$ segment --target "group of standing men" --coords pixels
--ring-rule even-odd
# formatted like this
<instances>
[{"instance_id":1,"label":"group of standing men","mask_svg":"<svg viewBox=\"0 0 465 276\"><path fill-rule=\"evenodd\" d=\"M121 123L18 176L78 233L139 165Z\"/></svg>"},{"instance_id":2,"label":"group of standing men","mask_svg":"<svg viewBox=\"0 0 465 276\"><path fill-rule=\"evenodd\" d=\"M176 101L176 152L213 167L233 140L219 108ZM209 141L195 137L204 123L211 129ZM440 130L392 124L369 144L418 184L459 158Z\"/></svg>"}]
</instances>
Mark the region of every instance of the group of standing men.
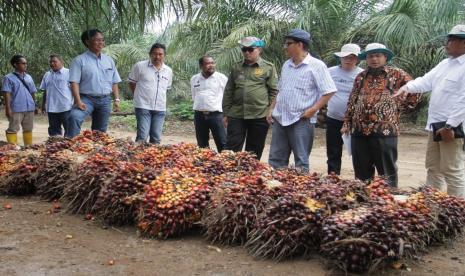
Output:
<instances>
[{"instance_id":1,"label":"group of standing men","mask_svg":"<svg viewBox=\"0 0 465 276\"><path fill-rule=\"evenodd\" d=\"M448 33L445 49L449 57L424 76L413 81L408 73L389 64L394 55L384 44L370 43L362 52L357 44L346 44L335 55L341 64L330 68L309 53L311 34L301 29L293 29L285 36L284 49L289 58L283 65L279 79L275 66L260 57L266 42L255 37L245 37L238 42L244 59L233 65L228 77L215 71L215 60L207 55L198 59L201 72L190 79L197 141L200 147L208 147L210 130L219 151L226 150L241 151L245 142L245 150L253 152L260 160L268 131L272 125L272 134L269 163L274 168L288 167L290 155L294 155L295 167L309 171L309 156L312 149L317 112L328 103L326 138L328 173L340 174L343 141L340 134L350 136L355 177L364 181L372 179L375 173L386 176L390 185L397 186L397 149L400 113L414 108L420 100L419 93L431 91L427 130L435 123L444 122L430 137L426 156L427 184L439 187L445 183L450 194L465 197L465 163L464 140L454 138L454 131L460 130L465 119L465 25L457 25ZM68 72L59 56L50 56L51 71L44 75L40 88L46 91L45 101L50 123L49 135L61 134L61 124L65 129L65 136L72 137L79 133L82 122L88 115L92 115L92 130L106 131L111 107L111 94L113 94L113 110L119 110L118 84L121 80L112 59L102 53L104 42L102 33L96 29L83 32L81 39L89 50L74 59ZM137 142L160 143L166 108L166 92L172 87L173 71L164 63L165 45L156 43L149 50L149 59L134 64L128 79L130 89L134 94L134 103L137 122ZM6 132L8 141L16 144L16 133L22 124L25 144L32 143L32 115L35 108L33 97L36 91L31 77L26 74L26 59L21 56L14 56L11 62L15 72L4 77L2 90L6 96L6 113L11 123ZM358 68L359 60L366 60L367 69Z\"/></svg>"}]
</instances>

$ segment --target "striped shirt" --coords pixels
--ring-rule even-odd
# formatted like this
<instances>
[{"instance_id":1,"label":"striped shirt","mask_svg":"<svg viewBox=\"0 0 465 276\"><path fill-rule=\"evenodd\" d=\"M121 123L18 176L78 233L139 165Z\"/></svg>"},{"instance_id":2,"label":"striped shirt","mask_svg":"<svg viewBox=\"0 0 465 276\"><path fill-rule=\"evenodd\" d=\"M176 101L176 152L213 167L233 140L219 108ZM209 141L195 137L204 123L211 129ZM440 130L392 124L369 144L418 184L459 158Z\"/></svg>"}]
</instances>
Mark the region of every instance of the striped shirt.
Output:
<instances>
[{"instance_id":1,"label":"striped shirt","mask_svg":"<svg viewBox=\"0 0 465 276\"><path fill-rule=\"evenodd\" d=\"M306 110L311 107L324 95L336 92L336 87L324 62L309 55L297 66L290 59L285 62L282 68L281 77L278 84L279 92L276 101L276 105L272 114L273 118L279 122L283 126L288 126L298 121ZM317 117L317 112L310 120L311 123L316 123Z\"/></svg>"}]
</instances>

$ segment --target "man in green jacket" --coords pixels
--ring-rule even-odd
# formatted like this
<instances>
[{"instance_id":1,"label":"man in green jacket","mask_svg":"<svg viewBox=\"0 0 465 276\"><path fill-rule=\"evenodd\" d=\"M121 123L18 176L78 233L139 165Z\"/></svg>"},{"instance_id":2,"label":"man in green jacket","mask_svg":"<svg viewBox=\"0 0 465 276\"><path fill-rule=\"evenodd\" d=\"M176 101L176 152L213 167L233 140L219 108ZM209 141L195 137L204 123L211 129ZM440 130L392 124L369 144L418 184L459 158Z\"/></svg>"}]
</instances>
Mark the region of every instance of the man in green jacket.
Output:
<instances>
[{"instance_id":1,"label":"man in green jacket","mask_svg":"<svg viewBox=\"0 0 465 276\"><path fill-rule=\"evenodd\" d=\"M252 152L260 159L262 154L267 133L269 128L269 124L266 118L270 111L270 107L277 93L277 72L275 66L271 63L262 59L260 55L265 44L263 41L255 37L244 37L239 42L244 59L234 65L230 73L223 97L224 124L227 129L227 143L225 149L236 151L241 151L245 142L245 150Z\"/></svg>"}]
</instances>

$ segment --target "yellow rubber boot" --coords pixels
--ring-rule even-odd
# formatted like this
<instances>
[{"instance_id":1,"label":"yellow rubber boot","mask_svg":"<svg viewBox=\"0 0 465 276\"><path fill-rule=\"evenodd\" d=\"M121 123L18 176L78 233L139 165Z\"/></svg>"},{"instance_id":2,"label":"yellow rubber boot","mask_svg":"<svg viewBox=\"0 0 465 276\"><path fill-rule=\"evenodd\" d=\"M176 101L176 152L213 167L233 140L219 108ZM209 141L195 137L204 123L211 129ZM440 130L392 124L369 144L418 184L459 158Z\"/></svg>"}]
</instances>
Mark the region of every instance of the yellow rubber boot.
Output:
<instances>
[{"instance_id":1,"label":"yellow rubber boot","mask_svg":"<svg viewBox=\"0 0 465 276\"><path fill-rule=\"evenodd\" d=\"M15 133L6 133L7 142L10 144L15 144L16 146L17 142L17 134Z\"/></svg>"},{"instance_id":2,"label":"yellow rubber boot","mask_svg":"<svg viewBox=\"0 0 465 276\"><path fill-rule=\"evenodd\" d=\"M24 146L28 146L33 144L33 137L32 132L23 132L23 136Z\"/></svg>"}]
</instances>

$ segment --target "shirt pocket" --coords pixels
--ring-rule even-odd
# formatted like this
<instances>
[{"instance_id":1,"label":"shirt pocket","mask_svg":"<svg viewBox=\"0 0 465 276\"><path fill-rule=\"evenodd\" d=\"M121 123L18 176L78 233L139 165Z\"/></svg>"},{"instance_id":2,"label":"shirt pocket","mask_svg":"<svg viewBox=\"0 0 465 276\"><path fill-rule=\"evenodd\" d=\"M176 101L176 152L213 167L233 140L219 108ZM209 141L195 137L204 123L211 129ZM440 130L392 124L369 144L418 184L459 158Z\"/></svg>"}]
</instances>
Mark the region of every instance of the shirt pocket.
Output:
<instances>
[{"instance_id":1,"label":"shirt pocket","mask_svg":"<svg viewBox=\"0 0 465 276\"><path fill-rule=\"evenodd\" d=\"M460 92L461 85L460 78L460 74L459 74L455 72L452 73L447 75L444 80L443 84L443 88L446 93L451 94L459 94Z\"/></svg>"}]
</instances>

